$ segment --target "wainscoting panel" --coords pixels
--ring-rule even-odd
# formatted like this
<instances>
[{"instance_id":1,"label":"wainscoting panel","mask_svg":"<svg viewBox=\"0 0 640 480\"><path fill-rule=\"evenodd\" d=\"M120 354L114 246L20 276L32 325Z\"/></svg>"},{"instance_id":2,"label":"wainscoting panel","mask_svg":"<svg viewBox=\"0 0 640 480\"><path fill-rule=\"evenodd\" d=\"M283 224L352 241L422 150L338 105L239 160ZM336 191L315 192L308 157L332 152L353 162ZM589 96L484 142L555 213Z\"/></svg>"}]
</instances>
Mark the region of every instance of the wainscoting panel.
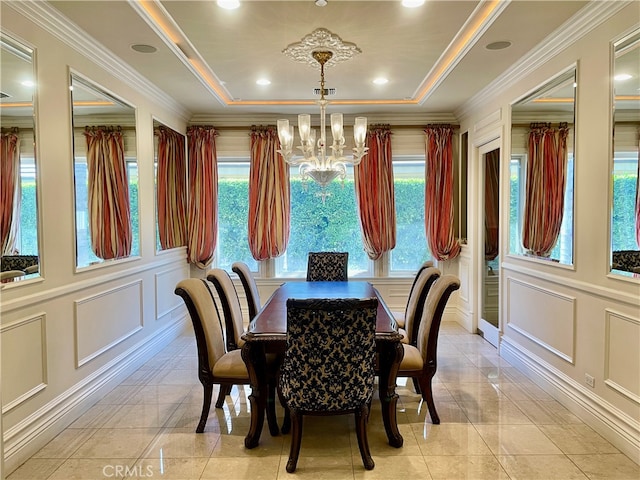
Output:
<instances>
[{"instance_id":1,"label":"wainscoting panel","mask_svg":"<svg viewBox=\"0 0 640 480\"><path fill-rule=\"evenodd\" d=\"M2 344L2 414L6 413L45 388L47 383L46 327L46 316L44 312L40 314L3 325L0 331L0 340Z\"/></svg>"},{"instance_id":2,"label":"wainscoting panel","mask_svg":"<svg viewBox=\"0 0 640 480\"><path fill-rule=\"evenodd\" d=\"M640 405L640 364L639 360L640 344L640 319L627 316L621 313L605 309L605 333L606 337L605 348L605 370L604 374L605 384Z\"/></svg>"},{"instance_id":3,"label":"wainscoting panel","mask_svg":"<svg viewBox=\"0 0 640 480\"><path fill-rule=\"evenodd\" d=\"M142 307L142 281L140 280L108 290L74 302L75 310L76 350L76 367L80 367L113 347L141 329L143 324Z\"/></svg>"},{"instance_id":4,"label":"wainscoting panel","mask_svg":"<svg viewBox=\"0 0 640 480\"><path fill-rule=\"evenodd\" d=\"M507 305L508 311L505 318L509 320L506 326L566 361L573 364L575 360L575 335L576 311L575 298L525 282L511 278L507 278Z\"/></svg>"},{"instance_id":5,"label":"wainscoting panel","mask_svg":"<svg viewBox=\"0 0 640 480\"><path fill-rule=\"evenodd\" d=\"M161 271L155 274L155 295L156 319L159 319L166 315L183 304L182 299L174 293L175 287L178 282L188 277L188 270L181 266Z\"/></svg>"}]
</instances>

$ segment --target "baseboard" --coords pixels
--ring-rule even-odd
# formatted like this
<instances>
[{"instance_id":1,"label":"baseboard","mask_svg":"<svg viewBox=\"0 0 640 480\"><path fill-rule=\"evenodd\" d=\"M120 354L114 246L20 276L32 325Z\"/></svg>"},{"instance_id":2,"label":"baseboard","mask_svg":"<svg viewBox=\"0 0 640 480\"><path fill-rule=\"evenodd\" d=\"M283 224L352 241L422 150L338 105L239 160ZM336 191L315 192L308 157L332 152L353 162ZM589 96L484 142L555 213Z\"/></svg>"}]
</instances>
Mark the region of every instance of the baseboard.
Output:
<instances>
[{"instance_id":1,"label":"baseboard","mask_svg":"<svg viewBox=\"0 0 640 480\"><path fill-rule=\"evenodd\" d=\"M89 376L60 395L15 425L4 432L4 474L8 475L22 464L78 418L90 407L164 347L184 332L188 327L188 317L184 315L171 324L154 334L152 338L145 338Z\"/></svg>"},{"instance_id":2,"label":"baseboard","mask_svg":"<svg viewBox=\"0 0 640 480\"><path fill-rule=\"evenodd\" d=\"M507 337L502 337L500 348L500 355L521 371L568 409L610 442L623 453L636 463L640 464L640 422L628 415L566 375Z\"/></svg>"}]
</instances>

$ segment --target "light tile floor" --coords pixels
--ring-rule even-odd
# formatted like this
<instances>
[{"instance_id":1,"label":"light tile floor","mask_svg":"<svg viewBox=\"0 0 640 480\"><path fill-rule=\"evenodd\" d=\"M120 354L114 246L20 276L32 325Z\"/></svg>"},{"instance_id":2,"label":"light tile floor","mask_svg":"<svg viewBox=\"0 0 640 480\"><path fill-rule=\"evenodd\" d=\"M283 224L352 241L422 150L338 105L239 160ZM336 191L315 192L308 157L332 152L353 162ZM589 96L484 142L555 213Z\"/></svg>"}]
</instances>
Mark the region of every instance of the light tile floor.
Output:
<instances>
[{"instance_id":1,"label":"light tile floor","mask_svg":"<svg viewBox=\"0 0 640 480\"><path fill-rule=\"evenodd\" d=\"M439 368L434 383L435 402L441 418L441 425L432 425L425 406L403 379L399 379L398 423L405 442L400 450L387 445L378 402L374 402L369 425L369 442L376 465L373 471L365 471L360 459L352 416L334 417L305 417L301 452L296 474L286 474L290 435L271 437L265 424L259 448L245 450L243 441L249 425L248 388L235 386L223 409L212 408L204 434L194 434L201 410L202 388L197 379L197 363L194 339L189 336L179 337L92 407L80 418L9 476L8 480L33 479L120 479L124 478L185 480L208 479L362 479L446 479L592 479L639 480L640 467L500 357L494 348L478 336L469 334L456 324L442 324L439 346Z\"/></svg>"}]
</instances>

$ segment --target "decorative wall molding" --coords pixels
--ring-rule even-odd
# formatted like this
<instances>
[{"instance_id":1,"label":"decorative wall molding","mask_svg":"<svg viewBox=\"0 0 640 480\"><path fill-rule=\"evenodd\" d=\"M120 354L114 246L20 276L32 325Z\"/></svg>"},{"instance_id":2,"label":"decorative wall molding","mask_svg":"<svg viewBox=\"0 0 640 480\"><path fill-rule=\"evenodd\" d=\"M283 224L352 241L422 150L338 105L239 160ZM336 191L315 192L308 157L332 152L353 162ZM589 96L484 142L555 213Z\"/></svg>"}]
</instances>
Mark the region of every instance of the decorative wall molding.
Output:
<instances>
[{"instance_id":1,"label":"decorative wall molding","mask_svg":"<svg viewBox=\"0 0 640 480\"><path fill-rule=\"evenodd\" d=\"M519 333L546 350L571 364L575 363L576 298L507 276L506 281L506 299L507 311L505 316L507 320L505 327ZM568 319L569 323L563 325L560 319Z\"/></svg>"},{"instance_id":2,"label":"decorative wall molding","mask_svg":"<svg viewBox=\"0 0 640 480\"><path fill-rule=\"evenodd\" d=\"M640 319L606 308L605 313L605 354L604 383L609 387L639 405L640 405L640 362L629 362L629 358L637 357L640 350Z\"/></svg>"},{"instance_id":3,"label":"decorative wall molding","mask_svg":"<svg viewBox=\"0 0 640 480\"><path fill-rule=\"evenodd\" d=\"M541 359L513 340L508 337L502 337L501 350L501 356L516 367L573 413L632 459L640 459L640 421L636 418L632 418L605 400Z\"/></svg>"},{"instance_id":4,"label":"decorative wall molding","mask_svg":"<svg viewBox=\"0 0 640 480\"><path fill-rule=\"evenodd\" d=\"M502 109L499 109L486 116L481 120L474 125L474 132L478 133L485 129L496 126L500 126L502 122Z\"/></svg>"},{"instance_id":5,"label":"decorative wall molding","mask_svg":"<svg viewBox=\"0 0 640 480\"><path fill-rule=\"evenodd\" d=\"M158 271L155 275L155 318L158 320L183 305L181 298L174 294L175 287L178 282L189 277L188 265L180 264L164 270Z\"/></svg>"},{"instance_id":6,"label":"decorative wall molding","mask_svg":"<svg viewBox=\"0 0 640 480\"><path fill-rule=\"evenodd\" d=\"M144 338L91 374L47 403L14 426L4 430L5 473L11 472L34 454L85 412L91 406L99 400L101 396L119 383L188 328L187 318L184 314L182 317L149 337Z\"/></svg>"},{"instance_id":7,"label":"decorative wall molding","mask_svg":"<svg viewBox=\"0 0 640 480\"><path fill-rule=\"evenodd\" d=\"M6 414L14 408L23 403L47 387L48 375L46 331L46 312L41 312L35 315L5 324L0 329L0 340L3 344L1 365L8 367L18 365L25 365L19 371L19 381L22 386L11 385L12 374L2 373L3 384L2 415ZM9 395L13 394L13 398L4 398L9 390ZM21 335L25 338L14 338Z\"/></svg>"},{"instance_id":8,"label":"decorative wall molding","mask_svg":"<svg viewBox=\"0 0 640 480\"><path fill-rule=\"evenodd\" d=\"M143 328L143 316L142 279L116 287L98 293L74 302L75 326L76 369L116 346ZM111 321L117 317L118 322Z\"/></svg>"},{"instance_id":9,"label":"decorative wall molding","mask_svg":"<svg viewBox=\"0 0 640 480\"><path fill-rule=\"evenodd\" d=\"M115 281L120 281L129 276L139 276L145 272L154 270L177 262L184 263L186 257L185 250L183 249L174 254L161 258L156 258L153 263L141 263L139 258L130 260L134 265L129 268L119 270L96 277L83 279L76 282L71 282L56 288L44 289L38 292L28 295L21 296L11 300L2 299L2 312L7 313L22 308L50 301L66 295L70 295L90 289L105 284ZM23 282L16 282L17 285Z\"/></svg>"}]
</instances>

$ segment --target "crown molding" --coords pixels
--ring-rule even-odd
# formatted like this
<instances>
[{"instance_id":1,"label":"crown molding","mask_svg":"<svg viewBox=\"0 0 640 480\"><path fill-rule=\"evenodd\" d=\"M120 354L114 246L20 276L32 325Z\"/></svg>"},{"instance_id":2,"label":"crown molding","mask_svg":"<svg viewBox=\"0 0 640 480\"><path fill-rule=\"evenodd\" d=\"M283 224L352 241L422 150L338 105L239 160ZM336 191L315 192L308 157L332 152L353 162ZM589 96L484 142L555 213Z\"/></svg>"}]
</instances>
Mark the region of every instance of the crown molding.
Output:
<instances>
[{"instance_id":1,"label":"crown molding","mask_svg":"<svg viewBox=\"0 0 640 480\"><path fill-rule=\"evenodd\" d=\"M593 1L586 5L527 54L474 96L460 108L454 112L456 117L463 118L472 112L491 102L506 89L523 79L557 55L628 5L634 3L633 1L621 1L607 2Z\"/></svg>"},{"instance_id":2,"label":"crown molding","mask_svg":"<svg viewBox=\"0 0 640 480\"><path fill-rule=\"evenodd\" d=\"M34 0L23 0L12 2L5 2L5 4L50 34L126 84L134 88L153 102L166 108L186 121L190 118L191 113L167 94L104 46L46 2Z\"/></svg>"}]
</instances>

